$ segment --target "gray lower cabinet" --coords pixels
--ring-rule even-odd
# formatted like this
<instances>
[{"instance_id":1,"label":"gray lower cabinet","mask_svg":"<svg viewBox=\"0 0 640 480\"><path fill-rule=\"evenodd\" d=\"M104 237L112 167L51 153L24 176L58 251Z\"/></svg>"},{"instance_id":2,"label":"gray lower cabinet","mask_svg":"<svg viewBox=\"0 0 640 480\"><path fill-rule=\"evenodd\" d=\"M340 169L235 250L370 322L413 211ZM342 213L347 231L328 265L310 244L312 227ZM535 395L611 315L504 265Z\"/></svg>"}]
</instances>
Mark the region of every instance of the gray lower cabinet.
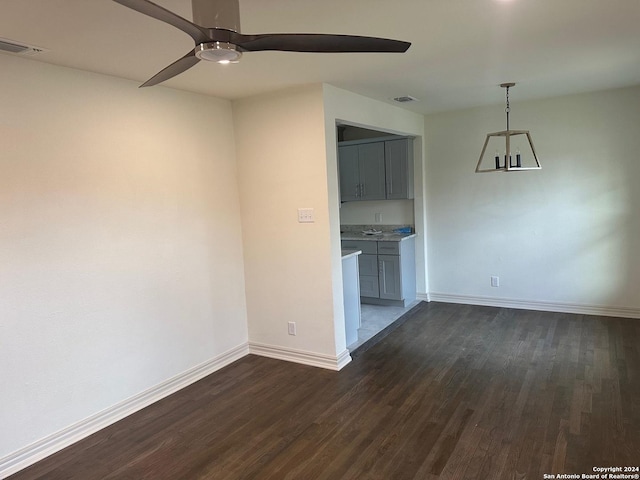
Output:
<instances>
[{"instance_id":1,"label":"gray lower cabinet","mask_svg":"<svg viewBox=\"0 0 640 480\"><path fill-rule=\"evenodd\" d=\"M342 248L363 250L363 254L358 257L359 267L360 294L362 303L368 303L406 306L416 299L415 237L411 237L400 241L352 241L342 240Z\"/></svg>"},{"instance_id":2,"label":"gray lower cabinet","mask_svg":"<svg viewBox=\"0 0 640 480\"><path fill-rule=\"evenodd\" d=\"M360 296L371 297L379 297L378 259L378 255L366 254L363 253L359 256Z\"/></svg>"},{"instance_id":3,"label":"gray lower cabinet","mask_svg":"<svg viewBox=\"0 0 640 480\"><path fill-rule=\"evenodd\" d=\"M383 299L398 300L402 300L400 261L400 255L378 255L379 275L379 298Z\"/></svg>"}]
</instances>

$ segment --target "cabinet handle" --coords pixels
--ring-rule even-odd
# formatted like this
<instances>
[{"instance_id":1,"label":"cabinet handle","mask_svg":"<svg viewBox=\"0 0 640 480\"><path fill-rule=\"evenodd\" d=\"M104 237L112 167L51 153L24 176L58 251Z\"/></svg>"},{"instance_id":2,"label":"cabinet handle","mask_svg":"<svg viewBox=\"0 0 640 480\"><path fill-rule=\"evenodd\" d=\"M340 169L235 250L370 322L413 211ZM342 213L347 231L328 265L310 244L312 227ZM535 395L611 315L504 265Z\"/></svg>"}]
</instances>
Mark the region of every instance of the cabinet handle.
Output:
<instances>
[{"instance_id":1,"label":"cabinet handle","mask_svg":"<svg viewBox=\"0 0 640 480\"><path fill-rule=\"evenodd\" d=\"M359 196L359 184L356 184L355 187L355 197L358 198Z\"/></svg>"},{"instance_id":2,"label":"cabinet handle","mask_svg":"<svg viewBox=\"0 0 640 480\"><path fill-rule=\"evenodd\" d=\"M386 293L386 282L385 267L384 263L381 259L379 262L379 266L380 276L382 280L382 288L385 293Z\"/></svg>"}]
</instances>

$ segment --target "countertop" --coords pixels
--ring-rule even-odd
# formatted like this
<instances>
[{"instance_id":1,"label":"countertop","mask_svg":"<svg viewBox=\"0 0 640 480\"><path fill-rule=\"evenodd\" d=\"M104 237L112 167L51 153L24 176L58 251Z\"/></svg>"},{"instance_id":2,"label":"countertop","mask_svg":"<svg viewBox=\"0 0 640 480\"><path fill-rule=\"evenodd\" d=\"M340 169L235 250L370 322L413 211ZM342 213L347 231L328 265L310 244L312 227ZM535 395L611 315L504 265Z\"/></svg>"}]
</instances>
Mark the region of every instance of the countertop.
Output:
<instances>
[{"instance_id":1,"label":"countertop","mask_svg":"<svg viewBox=\"0 0 640 480\"><path fill-rule=\"evenodd\" d=\"M353 249L342 249L342 260L355 256L359 255L363 252L361 250Z\"/></svg>"},{"instance_id":2,"label":"countertop","mask_svg":"<svg viewBox=\"0 0 640 480\"><path fill-rule=\"evenodd\" d=\"M385 232L380 234L370 235L366 235L361 233L351 232L346 232L341 234L341 240L354 241L358 241L362 240L367 241L384 241L397 242L405 240L416 236L416 233L407 233L403 234L401 233Z\"/></svg>"}]
</instances>

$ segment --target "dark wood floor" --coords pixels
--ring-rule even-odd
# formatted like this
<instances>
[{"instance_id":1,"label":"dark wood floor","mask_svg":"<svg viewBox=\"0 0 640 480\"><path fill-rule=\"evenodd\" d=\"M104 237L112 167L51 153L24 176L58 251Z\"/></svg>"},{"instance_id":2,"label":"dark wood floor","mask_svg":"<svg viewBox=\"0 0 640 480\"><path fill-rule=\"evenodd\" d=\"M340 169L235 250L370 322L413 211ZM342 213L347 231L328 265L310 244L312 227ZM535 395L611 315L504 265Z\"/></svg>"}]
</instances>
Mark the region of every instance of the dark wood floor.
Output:
<instances>
[{"instance_id":1,"label":"dark wood floor","mask_svg":"<svg viewBox=\"0 0 640 480\"><path fill-rule=\"evenodd\" d=\"M409 313L397 328L338 373L250 355L150 407L13 476L11 480L40 479L270 479L274 480L341 479L542 479L545 473L591 474L597 466L631 466L640 465L640 320L622 319L424 302Z\"/></svg>"}]
</instances>

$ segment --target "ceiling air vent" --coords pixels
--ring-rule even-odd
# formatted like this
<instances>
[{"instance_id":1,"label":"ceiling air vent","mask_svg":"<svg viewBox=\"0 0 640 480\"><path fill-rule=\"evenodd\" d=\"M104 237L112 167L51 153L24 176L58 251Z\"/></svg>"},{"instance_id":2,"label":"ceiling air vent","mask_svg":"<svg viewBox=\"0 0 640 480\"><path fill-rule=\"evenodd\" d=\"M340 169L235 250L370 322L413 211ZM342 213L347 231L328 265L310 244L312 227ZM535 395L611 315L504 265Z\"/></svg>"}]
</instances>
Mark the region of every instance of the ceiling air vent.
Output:
<instances>
[{"instance_id":1,"label":"ceiling air vent","mask_svg":"<svg viewBox=\"0 0 640 480\"><path fill-rule=\"evenodd\" d=\"M29 45L14 41L8 39L0 38L0 51L20 55L33 55L45 52L47 50L42 48Z\"/></svg>"},{"instance_id":2,"label":"ceiling air vent","mask_svg":"<svg viewBox=\"0 0 640 480\"><path fill-rule=\"evenodd\" d=\"M393 100L400 103L404 103L418 101L418 99L414 97L407 95L403 96L395 97Z\"/></svg>"}]
</instances>

